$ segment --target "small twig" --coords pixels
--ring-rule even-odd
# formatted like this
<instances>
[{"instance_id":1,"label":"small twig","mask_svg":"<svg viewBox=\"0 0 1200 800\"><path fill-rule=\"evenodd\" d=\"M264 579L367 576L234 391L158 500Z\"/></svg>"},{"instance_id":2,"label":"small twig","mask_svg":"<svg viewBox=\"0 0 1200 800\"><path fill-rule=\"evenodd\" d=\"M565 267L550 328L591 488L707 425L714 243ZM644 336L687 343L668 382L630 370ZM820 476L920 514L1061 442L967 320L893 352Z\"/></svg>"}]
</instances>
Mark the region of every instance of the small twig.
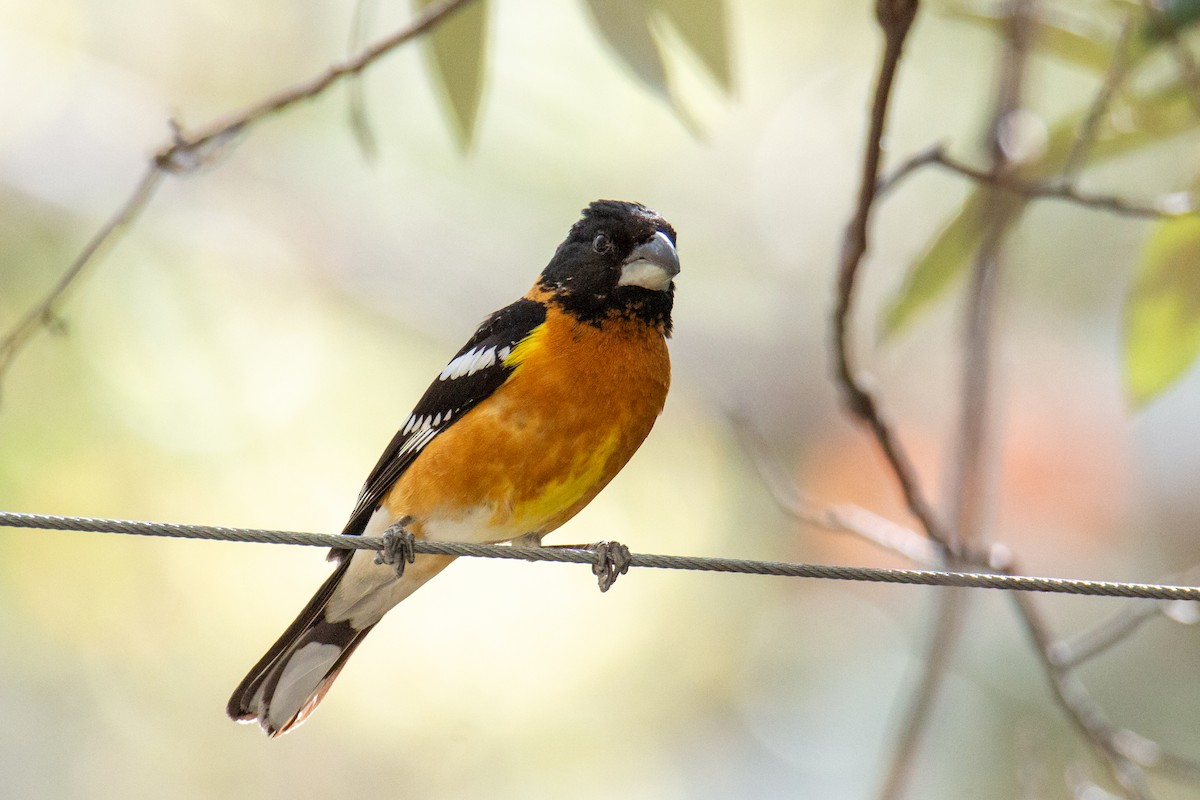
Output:
<instances>
[{"instance_id":1,"label":"small twig","mask_svg":"<svg viewBox=\"0 0 1200 800\"><path fill-rule=\"evenodd\" d=\"M209 147L241 134L250 126L300 102L314 98L339 81L358 74L401 45L430 31L452 14L476 0L445 0L428 7L406 26L368 48L355 57L330 67L320 75L276 93L242 110L210 124L189 135L182 133L174 143L158 152L155 159L162 168L170 169L182 160L186 161L197 153L202 154Z\"/></svg>"},{"instance_id":2,"label":"small twig","mask_svg":"<svg viewBox=\"0 0 1200 800\"><path fill-rule=\"evenodd\" d=\"M1070 670L1103 653L1136 633L1147 622L1162 616L1182 624L1195 624L1198 620L1192 609L1180 609L1171 602L1151 605L1128 605L1093 628L1054 643L1047 654L1058 669ZM1163 579L1172 582L1190 582L1196 580L1198 570L1194 569Z\"/></svg>"},{"instance_id":3,"label":"small twig","mask_svg":"<svg viewBox=\"0 0 1200 800\"><path fill-rule=\"evenodd\" d=\"M152 165L143 175L127 199L93 236L42 300L13 326L0 341L0 387L19 353L38 330L58 317L58 309L68 290L98 253L108 242L137 217L152 197L162 178L162 172Z\"/></svg>"},{"instance_id":4,"label":"small twig","mask_svg":"<svg viewBox=\"0 0 1200 800\"><path fill-rule=\"evenodd\" d=\"M937 142L926 149L915 154L906 160L890 173L880 178L877 184L877 197L882 197L893 189L912 174L931 164L940 164L946 157L946 145L942 142Z\"/></svg>"},{"instance_id":5,"label":"small twig","mask_svg":"<svg viewBox=\"0 0 1200 800\"><path fill-rule=\"evenodd\" d=\"M960 392L961 404L950 492L952 510L950 528L959 539L958 546L973 544L981 537L986 489L987 441L989 428L995 319L1004 235L1016 210L1002 191L993 188L986 197L983 235L971 274L964 325ZM1034 0L1010 0L1008 32L994 109L988 131L991 165L989 173L1002 183L1016 168L1005 146L1003 129L1021 108L1023 86L1030 44Z\"/></svg>"},{"instance_id":6,"label":"small twig","mask_svg":"<svg viewBox=\"0 0 1200 800\"><path fill-rule=\"evenodd\" d=\"M1161 606L1127 606L1108 620L1090 630L1077 634L1069 639L1058 641L1052 644L1047 654L1051 661L1057 669L1070 670L1102 653L1132 635L1146 622L1161 615Z\"/></svg>"},{"instance_id":7,"label":"small twig","mask_svg":"<svg viewBox=\"0 0 1200 800\"><path fill-rule=\"evenodd\" d=\"M88 242L44 299L9 330L0 341L0 387L11 365L33 335L57 318L57 310L69 288L95 259L99 251L135 220L145 208L165 173L188 173L211 161L215 154L234 142L251 125L276 114L302 101L314 98L342 79L356 75L399 46L433 29L451 14L475 0L445 0L425 9L410 24L365 50L357 56L327 69L323 74L272 95L257 103L188 135L172 120L172 142L160 148L153 157L150 165L133 191L113 215Z\"/></svg>"},{"instance_id":8,"label":"small twig","mask_svg":"<svg viewBox=\"0 0 1200 800\"><path fill-rule=\"evenodd\" d=\"M1075 137L1061 173L1061 184L1065 186L1073 185L1085 163L1100 130L1100 124L1109 109L1118 88L1128 74L1128 46L1132 32L1137 29L1138 15L1131 11L1122 26L1114 47L1113 56L1103 81Z\"/></svg>"},{"instance_id":9,"label":"small twig","mask_svg":"<svg viewBox=\"0 0 1200 800\"><path fill-rule=\"evenodd\" d=\"M738 415L730 415L729 418L737 439L755 467L765 486L780 509L801 523L833 533L854 535L870 543L920 566L933 567L941 565L938 552L927 537L857 505L845 504L826 506L814 502L797 489L778 460L770 452L768 445L746 419Z\"/></svg>"},{"instance_id":10,"label":"small twig","mask_svg":"<svg viewBox=\"0 0 1200 800\"><path fill-rule=\"evenodd\" d=\"M1152 204L1138 203L1118 195L1089 193L1062 182L1032 182L1015 177L998 176L990 171L971 166L948 155L941 143L916 154L903 163L896 171L881 181L881 191L891 190L904 178L926 166L935 165L980 184L998 188L1026 198L1059 200L1124 216L1149 219L1157 219L1190 216L1200 213L1200 208L1189 197L1185 203L1178 195L1169 195Z\"/></svg>"},{"instance_id":11,"label":"small twig","mask_svg":"<svg viewBox=\"0 0 1200 800\"><path fill-rule=\"evenodd\" d=\"M1055 667L1046 656L1054 647L1047 628L1036 603L1024 597L1015 597L1014 601L1036 650L1049 668L1045 670L1053 693L1060 706L1068 712L1067 716L1076 726L1086 740L1094 745L1118 783L1137 800L1149 800L1152 796L1142 767L1157 763L1159 748L1155 745L1138 754L1140 760L1135 760L1121 745L1131 739L1131 733L1115 727L1072 672Z\"/></svg>"}]
</instances>

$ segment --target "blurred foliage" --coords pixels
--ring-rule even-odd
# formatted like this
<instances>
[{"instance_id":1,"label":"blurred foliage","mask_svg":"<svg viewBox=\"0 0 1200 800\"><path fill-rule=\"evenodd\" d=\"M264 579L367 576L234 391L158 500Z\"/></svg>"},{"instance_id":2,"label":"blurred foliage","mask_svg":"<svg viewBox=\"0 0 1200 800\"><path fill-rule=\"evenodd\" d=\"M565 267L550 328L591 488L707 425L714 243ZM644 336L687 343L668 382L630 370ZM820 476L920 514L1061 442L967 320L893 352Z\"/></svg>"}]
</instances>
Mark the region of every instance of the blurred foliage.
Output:
<instances>
[{"instance_id":1,"label":"blurred foliage","mask_svg":"<svg viewBox=\"0 0 1200 800\"><path fill-rule=\"evenodd\" d=\"M684 41L693 51L718 85L725 93L733 92L732 58L729 49L729 35L724 0L648 0L652 8L659 11L675 28Z\"/></svg>"},{"instance_id":2,"label":"blurred foliage","mask_svg":"<svg viewBox=\"0 0 1200 800\"><path fill-rule=\"evenodd\" d=\"M586 0L586 5L591 14L599 33L640 81L664 99L668 97L667 72L659 45L650 29L651 3L647 0Z\"/></svg>"},{"instance_id":3,"label":"blurred foliage","mask_svg":"<svg viewBox=\"0 0 1200 800\"><path fill-rule=\"evenodd\" d=\"M1165 79L1156 72L1151 88L1140 88L1138 68L1154 66L1152 56L1162 49L1163 40L1133 40L1121 56L1114 52L1122 43L1116 32L1132 14L1146 14L1141 5L1122 3L1110 7L1111 19L1074 24L1045 15L1031 22L1035 51L1096 73L1099 79L1114 81L1118 92L1103 109L1090 106L1067 113L1050 125L1045 149L1018 167L1018 178L1031 183L1054 183L1082 148L1088 167L1156 145L1200 126L1193 95L1200 87L1189 87L1183 68L1169 70ZM963 204L910 267L902 286L883 311L881 327L884 338L895 335L953 285L969 264L981 237L987 188L977 187L968 194ZM1171 358L1164 352L1172 342L1161 318L1156 326L1144 316L1141 306L1148 298L1136 294L1131 298L1125 349L1126 380L1133 398L1140 406L1170 386L1198 355L1186 337ZM1165 294L1175 293L1174 304L1181 308L1200 304L1200 282L1189 280L1177 270L1164 270L1162 252L1170 246L1158 241L1147 248L1147 259L1156 256L1159 262L1143 261L1137 288L1152 282L1154 303L1162 303ZM1010 23L1003 15L956 5L950 7L949 16L1004 36ZM1171 3L1171 20L1182 30L1197 3ZM1184 225L1161 224L1159 236L1174 243ZM1092 135L1084 132L1096 110L1102 114ZM1120 58L1125 62L1119 75L1109 73ZM1022 206L1029 202L1018 197L1015 201ZM1019 214L1009 220L1010 229ZM1074 174L1060 179L1075 180Z\"/></svg>"},{"instance_id":4,"label":"blurred foliage","mask_svg":"<svg viewBox=\"0 0 1200 800\"><path fill-rule=\"evenodd\" d=\"M584 0L598 33L636 77L662 99L672 102L682 122L692 128L694 121L672 93L660 32L664 25L670 25L690 49L719 88L727 94L733 91L732 61L724 0ZM486 70L489 0L476 0L424 39L431 65L460 145L468 150L475 132ZM413 0L417 8L427 8L437 0Z\"/></svg>"},{"instance_id":5,"label":"blurred foliage","mask_svg":"<svg viewBox=\"0 0 1200 800\"><path fill-rule=\"evenodd\" d=\"M423 38L423 44L430 55L431 67L439 80L453 126L462 148L468 148L473 137L483 89L488 35L488 0L478 0L454 14L430 35ZM424 9L438 0L415 0L416 7Z\"/></svg>"},{"instance_id":6,"label":"blurred foliage","mask_svg":"<svg viewBox=\"0 0 1200 800\"><path fill-rule=\"evenodd\" d=\"M1112 62L1115 38L1109 35L1106 27L1092 24L1081 30L1079 26L1068 26L1065 22L1039 17L1029 21L1030 33L1039 51L1097 73L1104 73ZM1008 35L1011 24L1007 15L999 11L999 6L991 6L983 10L964 5L950 5L945 12L948 18L982 28L1004 38Z\"/></svg>"},{"instance_id":7,"label":"blurred foliage","mask_svg":"<svg viewBox=\"0 0 1200 800\"><path fill-rule=\"evenodd\" d=\"M1126 311L1125 370L1128 393L1139 406L1152 399L1179 378L1200 353L1200 218L1177 218L1157 223L1149 239L1128 298Z\"/></svg>"},{"instance_id":8,"label":"blurred foliage","mask_svg":"<svg viewBox=\"0 0 1200 800\"><path fill-rule=\"evenodd\" d=\"M1191 26L1200 16L1200 0L1158 0L1154 4L1160 11L1156 14L1152 14L1145 24L1144 29L1149 37L1156 39L1162 39L1177 36Z\"/></svg>"}]
</instances>

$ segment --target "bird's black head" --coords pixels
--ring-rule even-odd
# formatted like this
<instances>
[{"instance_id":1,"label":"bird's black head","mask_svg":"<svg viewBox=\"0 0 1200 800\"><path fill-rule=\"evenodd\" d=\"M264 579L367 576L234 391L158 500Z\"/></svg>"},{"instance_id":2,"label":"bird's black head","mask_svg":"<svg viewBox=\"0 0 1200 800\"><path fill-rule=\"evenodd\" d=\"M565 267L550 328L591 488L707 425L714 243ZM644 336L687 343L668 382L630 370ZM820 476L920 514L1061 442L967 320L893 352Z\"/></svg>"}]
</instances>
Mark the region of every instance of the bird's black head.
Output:
<instances>
[{"instance_id":1,"label":"bird's black head","mask_svg":"<svg viewBox=\"0 0 1200 800\"><path fill-rule=\"evenodd\" d=\"M580 320L599 325L606 318L617 315L632 315L663 328L664 333L670 333L674 287L673 278L679 273L679 262L675 247L676 234L671 225L652 211L637 203L602 200L594 202L586 208L541 275L538 286L552 293L558 305Z\"/></svg>"}]
</instances>

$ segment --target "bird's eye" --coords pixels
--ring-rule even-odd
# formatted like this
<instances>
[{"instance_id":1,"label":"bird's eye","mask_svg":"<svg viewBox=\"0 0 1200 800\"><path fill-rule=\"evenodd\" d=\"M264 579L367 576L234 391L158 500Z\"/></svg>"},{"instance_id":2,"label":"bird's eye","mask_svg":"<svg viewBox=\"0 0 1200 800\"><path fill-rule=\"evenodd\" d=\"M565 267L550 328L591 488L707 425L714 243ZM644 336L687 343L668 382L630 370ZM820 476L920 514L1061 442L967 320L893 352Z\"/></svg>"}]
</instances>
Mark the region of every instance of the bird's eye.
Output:
<instances>
[{"instance_id":1,"label":"bird's eye","mask_svg":"<svg viewBox=\"0 0 1200 800\"><path fill-rule=\"evenodd\" d=\"M602 254L611 251L613 246L611 241L607 234L603 233L599 233L595 237L592 244L594 251Z\"/></svg>"}]
</instances>

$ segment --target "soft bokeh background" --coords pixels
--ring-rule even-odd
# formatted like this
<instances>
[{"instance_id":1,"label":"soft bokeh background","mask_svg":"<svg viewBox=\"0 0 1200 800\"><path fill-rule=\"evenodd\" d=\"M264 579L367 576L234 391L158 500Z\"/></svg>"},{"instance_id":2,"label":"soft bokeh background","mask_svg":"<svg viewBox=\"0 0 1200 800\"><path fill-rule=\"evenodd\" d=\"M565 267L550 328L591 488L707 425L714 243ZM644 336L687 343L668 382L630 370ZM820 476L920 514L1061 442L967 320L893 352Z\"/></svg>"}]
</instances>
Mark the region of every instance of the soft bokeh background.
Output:
<instances>
[{"instance_id":1,"label":"soft bokeh background","mask_svg":"<svg viewBox=\"0 0 1200 800\"><path fill-rule=\"evenodd\" d=\"M381 152L368 163L349 134L343 89L261 125L216 165L166 184L137 225L95 265L64 306L65 335L39 335L9 374L0 408L0 506L12 510L336 532L376 456L425 385L482 317L525 291L583 205L599 196L640 200L669 218L681 233L674 390L655 433L609 490L556 536L558 543L620 538L638 551L891 565L901 562L855 541L797 525L774 505L727 421L746 416L807 493L824 502L853 502L908 523L871 442L841 415L829 377L827 322L840 231L850 207L877 38L866 2L757 0L729 4L736 92L725 98L678 40L667 40L673 81L703 135L696 136L605 49L580 3L495 2L487 86L473 152L459 153L418 47L396 53L367 74L366 93ZM5 530L0 570L0 798L398 797L869 797L878 783L927 632L930 590L639 570L602 596L584 568L462 560L380 624L310 723L278 742L224 719L227 694L328 573L319 551L298 548ZM1199 563L1200 379L1195 374L1136 416L1124 406L1118 374L1120 307L1147 225L1057 205L1038 206L1014 234L1002 305L1000 449L993 527L1034 573L1149 581ZM345 52L352 2L0 2L0 325L9 325L43 293L132 185L173 115L196 126L319 71ZM914 798L1013 798L1024 773L1050 798L1067 796L1063 771L1100 774L1054 705L1005 596L982 592L916 770ZM959 299L943 301L897 341L876 345L876 314L910 262L967 190L956 178L929 173L886 202L865 279L858 330L862 356L934 495L946 474L956 408ZM944 138L971 154L990 96L996 39L929 11L911 39L889 144L895 159ZM1114 719L1189 755L1200 752L1200 635L1161 619L1082 672ZM1136 196L1185 189L1200 160L1193 135L1109 164L1092 179ZM1031 102L1049 118L1087 102L1095 77L1036 58ZM1115 600L1045 599L1058 633L1075 632L1117 611ZM1197 797L1197 786L1158 779L1162 798ZM374 30L391 31L407 10L383 3Z\"/></svg>"}]
</instances>

